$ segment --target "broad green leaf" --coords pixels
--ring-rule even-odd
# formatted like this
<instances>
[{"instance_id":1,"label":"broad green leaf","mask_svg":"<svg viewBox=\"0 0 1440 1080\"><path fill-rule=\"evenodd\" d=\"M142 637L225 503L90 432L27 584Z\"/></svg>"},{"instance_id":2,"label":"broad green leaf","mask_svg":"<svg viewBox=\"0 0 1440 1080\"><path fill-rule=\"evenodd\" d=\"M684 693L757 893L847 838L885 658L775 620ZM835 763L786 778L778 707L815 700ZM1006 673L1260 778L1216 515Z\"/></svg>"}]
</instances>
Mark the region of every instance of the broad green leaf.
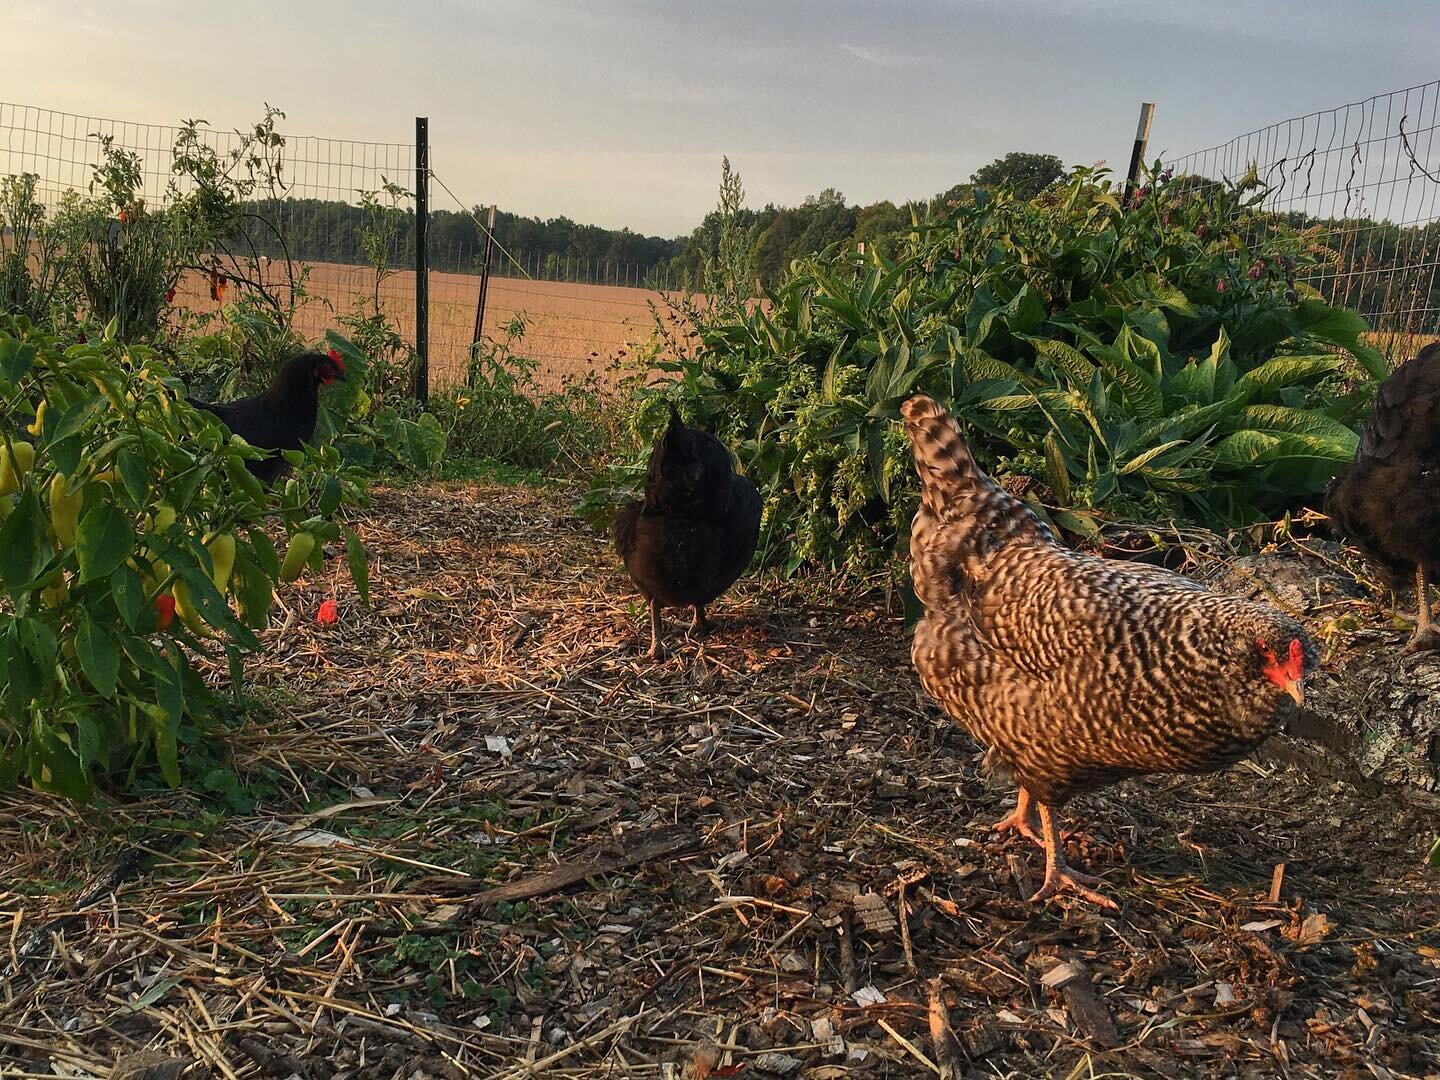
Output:
<instances>
[{"instance_id":1,"label":"broad green leaf","mask_svg":"<svg viewBox=\"0 0 1440 1080\"><path fill-rule=\"evenodd\" d=\"M1154 378L1124 356L1121 346L1109 347L1102 346L1092 351L1102 367L1120 389L1127 403L1136 416L1142 419L1150 419L1164 415L1164 405L1162 396ZM1127 328L1122 335L1129 332Z\"/></svg>"},{"instance_id":2,"label":"broad green leaf","mask_svg":"<svg viewBox=\"0 0 1440 1080\"><path fill-rule=\"evenodd\" d=\"M94 504L85 512L79 524L76 547L81 583L108 575L118 568L130 555L134 547L135 535L131 518L109 502Z\"/></svg>"},{"instance_id":3,"label":"broad green leaf","mask_svg":"<svg viewBox=\"0 0 1440 1080\"><path fill-rule=\"evenodd\" d=\"M347 558L350 574L363 603L369 604L369 584L368 561L365 549L359 536L353 531L347 528L343 530L346 542Z\"/></svg>"},{"instance_id":4,"label":"broad green leaf","mask_svg":"<svg viewBox=\"0 0 1440 1080\"><path fill-rule=\"evenodd\" d=\"M125 489L137 507L146 506L149 494L149 470L143 458L132 450L123 449L116 456L116 465Z\"/></svg>"},{"instance_id":5,"label":"broad green leaf","mask_svg":"<svg viewBox=\"0 0 1440 1080\"><path fill-rule=\"evenodd\" d=\"M44 513L38 498L32 489L27 487L21 494L10 514L0 526L0 577L9 588L18 589L31 583L47 562L50 553Z\"/></svg>"},{"instance_id":6,"label":"broad green leaf","mask_svg":"<svg viewBox=\"0 0 1440 1080\"><path fill-rule=\"evenodd\" d=\"M1036 349L1037 353L1049 361L1066 377L1073 387L1082 388L1088 385L1095 369L1096 364L1071 345L1057 340L1031 337L1025 339Z\"/></svg>"},{"instance_id":7,"label":"broad green leaf","mask_svg":"<svg viewBox=\"0 0 1440 1080\"><path fill-rule=\"evenodd\" d=\"M1341 365L1338 357L1330 354L1274 357L1247 372L1237 382L1237 389L1245 393L1251 401L1258 395L1272 393L1283 388L1338 370Z\"/></svg>"},{"instance_id":8,"label":"broad green leaf","mask_svg":"<svg viewBox=\"0 0 1440 1080\"><path fill-rule=\"evenodd\" d=\"M143 583L139 575L127 565L122 565L113 572L110 579L111 591L118 611L130 630L134 631L138 630L145 605L145 592Z\"/></svg>"},{"instance_id":9,"label":"broad green leaf","mask_svg":"<svg viewBox=\"0 0 1440 1080\"><path fill-rule=\"evenodd\" d=\"M1007 327L1013 335L1022 335L1044 321L1048 313L1044 299L1036 290L1026 283L1004 309Z\"/></svg>"},{"instance_id":10,"label":"broad green leaf","mask_svg":"<svg viewBox=\"0 0 1440 1080\"><path fill-rule=\"evenodd\" d=\"M87 614L81 614L75 641L76 650L84 672L102 698L108 698L114 695L120 670L120 653L113 640L104 630L97 626Z\"/></svg>"},{"instance_id":11,"label":"broad green leaf","mask_svg":"<svg viewBox=\"0 0 1440 1080\"><path fill-rule=\"evenodd\" d=\"M1047 481L1060 506L1068 506L1072 499L1070 476L1064 452L1054 430L1046 432L1044 443L1045 447Z\"/></svg>"},{"instance_id":12,"label":"broad green leaf","mask_svg":"<svg viewBox=\"0 0 1440 1080\"><path fill-rule=\"evenodd\" d=\"M1274 432L1286 432L1329 440L1342 445L1349 445L1349 455L1354 455L1358 440L1354 432L1345 425L1320 412L1274 405L1250 405L1239 411L1235 421L1236 426Z\"/></svg>"},{"instance_id":13,"label":"broad green leaf","mask_svg":"<svg viewBox=\"0 0 1440 1080\"><path fill-rule=\"evenodd\" d=\"M18 384L30 371L38 354L38 350L35 345L10 337L0 340L0 380L13 385Z\"/></svg>"},{"instance_id":14,"label":"broad green leaf","mask_svg":"<svg viewBox=\"0 0 1440 1080\"><path fill-rule=\"evenodd\" d=\"M1156 459L1169 451L1185 445L1185 440L1174 440L1151 448L1139 454L1133 458L1117 471L1119 475L1127 475L1139 471Z\"/></svg>"}]
</instances>

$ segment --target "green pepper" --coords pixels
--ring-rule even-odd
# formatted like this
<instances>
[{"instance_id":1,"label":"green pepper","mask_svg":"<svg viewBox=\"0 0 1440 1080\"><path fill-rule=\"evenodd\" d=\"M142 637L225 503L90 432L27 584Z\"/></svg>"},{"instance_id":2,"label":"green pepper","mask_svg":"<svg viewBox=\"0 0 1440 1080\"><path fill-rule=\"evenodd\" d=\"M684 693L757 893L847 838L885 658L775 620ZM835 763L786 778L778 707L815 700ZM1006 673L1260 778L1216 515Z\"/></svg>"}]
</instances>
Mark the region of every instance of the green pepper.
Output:
<instances>
[{"instance_id":1,"label":"green pepper","mask_svg":"<svg viewBox=\"0 0 1440 1080\"><path fill-rule=\"evenodd\" d=\"M83 487L72 491L65 476L58 471L52 479L49 487L51 508L51 523L56 538L63 547L72 547L76 543L78 522L84 503L84 494Z\"/></svg>"},{"instance_id":2,"label":"green pepper","mask_svg":"<svg viewBox=\"0 0 1440 1080\"><path fill-rule=\"evenodd\" d=\"M301 531L295 534L291 539L281 568L280 577L282 581L293 582L300 576L316 545L315 537L310 533Z\"/></svg>"},{"instance_id":3,"label":"green pepper","mask_svg":"<svg viewBox=\"0 0 1440 1080\"><path fill-rule=\"evenodd\" d=\"M9 451L0 442L0 496L10 495L19 490L24 477L34 465L35 449L29 442L16 441L10 444Z\"/></svg>"}]
</instances>

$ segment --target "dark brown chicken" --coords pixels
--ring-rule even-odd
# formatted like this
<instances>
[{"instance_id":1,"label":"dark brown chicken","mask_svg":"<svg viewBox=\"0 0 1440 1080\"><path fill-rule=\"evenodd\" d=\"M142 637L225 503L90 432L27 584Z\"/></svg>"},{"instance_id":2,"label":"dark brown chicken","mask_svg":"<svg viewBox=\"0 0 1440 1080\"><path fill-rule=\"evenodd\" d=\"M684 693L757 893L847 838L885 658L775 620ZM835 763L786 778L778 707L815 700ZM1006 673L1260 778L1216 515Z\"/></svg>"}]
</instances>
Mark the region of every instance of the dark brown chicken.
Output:
<instances>
[{"instance_id":1,"label":"dark brown chicken","mask_svg":"<svg viewBox=\"0 0 1440 1080\"><path fill-rule=\"evenodd\" d=\"M694 632L708 628L704 607L731 586L747 568L756 550L763 503L752 482L734 472L729 452L712 434L685 425L672 403L668 427L652 451L648 464L644 499L622 507L613 524L614 543L630 575L650 604L652 657L658 655L662 606L686 606L694 608Z\"/></svg>"},{"instance_id":2,"label":"dark brown chicken","mask_svg":"<svg viewBox=\"0 0 1440 1080\"><path fill-rule=\"evenodd\" d=\"M1394 593L1411 581L1415 582L1418 622L1406 652L1440 649L1440 636L1432 622L1427 579L1440 573L1440 343L1431 343L1386 378L1378 391L1373 413L1361 435L1355 461L1342 469L1326 488L1324 509L1336 531L1358 547L1379 569Z\"/></svg>"},{"instance_id":3,"label":"dark brown chicken","mask_svg":"<svg viewBox=\"0 0 1440 1080\"><path fill-rule=\"evenodd\" d=\"M990 750L988 757L1019 783L1019 806L996 828L1017 830L1046 848L1046 873L1036 901L1068 888L1108 908L1116 905L1087 887L1101 882L1067 867L1060 844L1056 813L1073 796L1136 774L1197 773L1220 769L1240 759L1276 730L1301 698L1301 680L1317 661L1317 652L1299 623L1273 610L1211 591L1167 569L1083 555L1063 547L1025 505L990 480L976 464L954 421L928 397L914 397L901 409L923 489L911 535L911 568L915 591L925 610L915 634L911 655L926 691ZM1032 819L1032 804L1038 804L1039 834Z\"/></svg>"},{"instance_id":4,"label":"dark brown chicken","mask_svg":"<svg viewBox=\"0 0 1440 1080\"><path fill-rule=\"evenodd\" d=\"M298 450L313 437L317 420L319 388L347 378L344 361L336 350L326 353L310 352L293 357L285 362L266 391L258 395L228 403L211 403L192 399L191 405L216 415L231 432L255 447L272 451L267 457L246 462L249 471L264 483L272 483L286 472L288 465L281 453L285 450Z\"/></svg>"}]
</instances>

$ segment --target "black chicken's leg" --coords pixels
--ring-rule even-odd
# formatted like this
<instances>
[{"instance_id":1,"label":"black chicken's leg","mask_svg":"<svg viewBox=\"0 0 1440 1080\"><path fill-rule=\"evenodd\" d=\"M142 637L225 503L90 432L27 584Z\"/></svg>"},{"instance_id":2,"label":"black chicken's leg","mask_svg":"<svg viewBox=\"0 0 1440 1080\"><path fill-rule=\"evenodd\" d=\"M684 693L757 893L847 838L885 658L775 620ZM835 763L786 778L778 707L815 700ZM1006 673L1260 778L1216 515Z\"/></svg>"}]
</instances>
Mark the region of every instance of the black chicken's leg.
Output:
<instances>
[{"instance_id":1,"label":"black chicken's leg","mask_svg":"<svg viewBox=\"0 0 1440 1080\"><path fill-rule=\"evenodd\" d=\"M1433 625L1427 578L1425 567L1419 566L1416 575L1417 628L1403 652L1410 654L1425 651L1440 650L1440 634Z\"/></svg>"},{"instance_id":2,"label":"black chicken's leg","mask_svg":"<svg viewBox=\"0 0 1440 1080\"><path fill-rule=\"evenodd\" d=\"M660 645L659 641L662 622L660 606L657 600L651 599L650 606L651 645L648 655L653 660L660 655Z\"/></svg>"},{"instance_id":3,"label":"black chicken's leg","mask_svg":"<svg viewBox=\"0 0 1440 1080\"><path fill-rule=\"evenodd\" d=\"M712 625L706 616L703 604L695 604L693 608L694 616L690 631L691 635L701 635L708 634Z\"/></svg>"},{"instance_id":4,"label":"black chicken's leg","mask_svg":"<svg viewBox=\"0 0 1440 1080\"><path fill-rule=\"evenodd\" d=\"M1035 828L1036 820L1033 812L1034 802L1028 790L1021 785L1018 794L1018 801L1015 810L1005 818L995 823L993 827L996 831L1002 833L1013 830L1043 847L1045 842Z\"/></svg>"},{"instance_id":5,"label":"black chicken's leg","mask_svg":"<svg viewBox=\"0 0 1440 1080\"><path fill-rule=\"evenodd\" d=\"M1067 865L1062 849L1060 833L1053 808L1037 799L1044 845L1046 850L1046 875L1042 885L1030 899L1034 902L1040 902L1057 895L1063 891L1073 892L1104 908L1118 911L1118 906L1114 901L1090 888L1103 884L1102 879L1076 871Z\"/></svg>"}]
</instances>

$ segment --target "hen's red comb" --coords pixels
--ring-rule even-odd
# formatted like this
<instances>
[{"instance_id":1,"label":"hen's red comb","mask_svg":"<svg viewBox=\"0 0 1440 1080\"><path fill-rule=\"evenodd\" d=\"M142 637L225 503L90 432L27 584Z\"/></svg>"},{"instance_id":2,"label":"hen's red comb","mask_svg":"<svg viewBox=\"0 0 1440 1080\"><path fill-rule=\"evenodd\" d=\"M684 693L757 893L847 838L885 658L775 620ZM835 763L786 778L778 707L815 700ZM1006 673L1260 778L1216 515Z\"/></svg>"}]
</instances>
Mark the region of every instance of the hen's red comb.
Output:
<instances>
[{"instance_id":1,"label":"hen's red comb","mask_svg":"<svg viewBox=\"0 0 1440 1080\"><path fill-rule=\"evenodd\" d=\"M332 347L328 351L328 356L340 369L342 373L346 371L346 367L343 358L337 348Z\"/></svg>"}]
</instances>

